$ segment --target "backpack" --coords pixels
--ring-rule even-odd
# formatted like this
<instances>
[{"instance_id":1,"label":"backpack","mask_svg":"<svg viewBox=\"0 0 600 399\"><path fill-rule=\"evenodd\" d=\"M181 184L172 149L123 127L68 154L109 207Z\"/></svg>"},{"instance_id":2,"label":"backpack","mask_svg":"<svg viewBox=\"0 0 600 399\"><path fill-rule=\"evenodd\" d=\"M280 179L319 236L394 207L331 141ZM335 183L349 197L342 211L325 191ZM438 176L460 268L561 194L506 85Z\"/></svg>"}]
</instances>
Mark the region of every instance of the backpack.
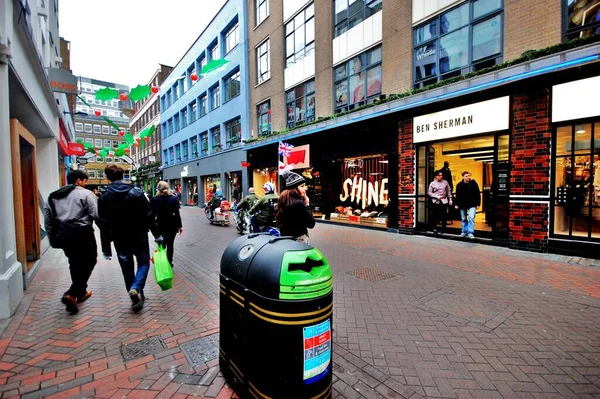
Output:
<instances>
[{"instance_id":1,"label":"backpack","mask_svg":"<svg viewBox=\"0 0 600 399\"><path fill-rule=\"evenodd\" d=\"M51 231L48 236L50 244L53 248L64 248L73 236L79 227L66 222L62 222L58 219L55 207L54 200L66 198L75 188L75 185L68 185L57 190L51 193L48 198L48 203L51 210Z\"/></svg>"}]
</instances>

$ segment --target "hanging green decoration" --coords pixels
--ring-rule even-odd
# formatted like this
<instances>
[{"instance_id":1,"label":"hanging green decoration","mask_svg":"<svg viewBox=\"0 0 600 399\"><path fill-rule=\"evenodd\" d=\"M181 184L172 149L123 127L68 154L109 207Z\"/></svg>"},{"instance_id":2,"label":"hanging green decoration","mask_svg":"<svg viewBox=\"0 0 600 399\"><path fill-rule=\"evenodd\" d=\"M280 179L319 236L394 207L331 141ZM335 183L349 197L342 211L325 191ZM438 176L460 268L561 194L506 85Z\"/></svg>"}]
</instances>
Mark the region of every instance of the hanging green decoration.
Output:
<instances>
[{"instance_id":1,"label":"hanging green decoration","mask_svg":"<svg viewBox=\"0 0 600 399\"><path fill-rule=\"evenodd\" d=\"M130 91L129 98L134 101L140 101L146 98L151 94L151 90L150 86L146 85L139 85Z\"/></svg>"},{"instance_id":2,"label":"hanging green decoration","mask_svg":"<svg viewBox=\"0 0 600 399\"><path fill-rule=\"evenodd\" d=\"M222 67L230 62L230 61L227 60L223 58L222 59L218 59L210 61L207 65L204 66L200 72L201 76L212 72Z\"/></svg>"},{"instance_id":3,"label":"hanging green decoration","mask_svg":"<svg viewBox=\"0 0 600 399\"><path fill-rule=\"evenodd\" d=\"M103 117L104 120L112 127L116 130L119 131L120 129L120 127L113 122L113 121L106 117Z\"/></svg>"},{"instance_id":4,"label":"hanging green decoration","mask_svg":"<svg viewBox=\"0 0 600 399\"><path fill-rule=\"evenodd\" d=\"M124 138L129 145L133 145L134 141L134 139L130 132L127 132L124 137Z\"/></svg>"},{"instance_id":5,"label":"hanging green decoration","mask_svg":"<svg viewBox=\"0 0 600 399\"><path fill-rule=\"evenodd\" d=\"M106 87L104 88L99 90L95 93L95 97L97 100L104 101L108 101L114 99L115 99L119 96L119 92L112 88Z\"/></svg>"}]
</instances>

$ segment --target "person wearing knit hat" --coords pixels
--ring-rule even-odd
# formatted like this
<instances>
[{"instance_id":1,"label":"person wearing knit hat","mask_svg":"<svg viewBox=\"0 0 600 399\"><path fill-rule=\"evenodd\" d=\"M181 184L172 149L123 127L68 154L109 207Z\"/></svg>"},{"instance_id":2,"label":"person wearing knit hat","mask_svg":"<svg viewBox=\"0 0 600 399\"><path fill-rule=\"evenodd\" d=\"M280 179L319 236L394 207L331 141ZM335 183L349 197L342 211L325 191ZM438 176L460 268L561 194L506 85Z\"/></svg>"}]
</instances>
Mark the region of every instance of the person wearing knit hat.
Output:
<instances>
[{"instance_id":1,"label":"person wearing knit hat","mask_svg":"<svg viewBox=\"0 0 600 399\"><path fill-rule=\"evenodd\" d=\"M316 224L309 207L310 203L306 193L307 188L305 178L294 172L288 171L283 176L285 180L286 188L279 197L276 218L277 226L280 230L281 236L292 236L298 241L310 244L308 229L312 229Z\"/></svg>"},{"instance_id":2,"label":"person wearing knit hat","mask_svg":"<svg viewBox=\"0 0 600 399\"><path fill-rule=\"evenodd\" d=\"M179 201L176 196L171 193L169 183L161 180L157 185L157 192L156 196L152 198L151 203L152 211L155 216L158 228L164 239L163 246L166 249L169 262L173 267L174 245L174 241L178 231L180 235L183 233Z\"/></svg>"}]
</instances>

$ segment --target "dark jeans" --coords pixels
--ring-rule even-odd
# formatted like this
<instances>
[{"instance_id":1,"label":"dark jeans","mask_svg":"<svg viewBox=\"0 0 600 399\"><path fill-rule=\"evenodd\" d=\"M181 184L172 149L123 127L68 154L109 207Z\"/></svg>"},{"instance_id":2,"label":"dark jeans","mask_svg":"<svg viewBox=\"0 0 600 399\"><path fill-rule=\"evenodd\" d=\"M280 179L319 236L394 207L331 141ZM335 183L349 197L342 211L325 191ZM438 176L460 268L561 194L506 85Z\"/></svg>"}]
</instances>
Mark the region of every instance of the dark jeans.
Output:
<instances>
[{"instance_id":1,"label":"dark jeans","mask_svg":"<svg viewBox=\"0 0 600 399\"><path fill-rule=\"evenodd\" d=\"M124 240L115 240L114 244L122 271L127 291L134 289L141 293L143 293L150 265L149 247L148 238L144 239ZM134 262L134 255L137 262L137 272L135 271Z\"/></svg>"},{"instance_id":2,"label":"dark jeans","mask_svg":"<svg viewBox=\"0 0 600 399\"><path fill-rule=\"evenodd\" d=\"M88 286L87 283L96 264L97 260L97 246L93 230L91 227L88 229L83 229L77 232L76 236L69 240L69 244L63 249L65 254L68 258L72 284L65 294L80 299L85 295Z\"/></svg>"},{"instance_id":3,"label":"dark jeans","mask_svg":"<svg viewBox=\"0 0 600 399\"><path fill-rule=\"evenodd\" d=\"M441 220L442 226L441 230L442 232L446 229L447 219L447 213L448 205L441 203L437 204L432 202L432 219L431 224L432 230L438 230L438 225Z\"/></svg>"},{"instance_id":4,"label":"dark jeans","mask_svg":"<svg viewBox=\"0 0 600 399\"><path fill-rule=\"evenodd\" d=\"M167 252L167 256L168 260L171 265L173 264L174 247L174 243L177 232L165 232L167 233L163 233L164 242L163 243L163 248L165 248Z\"/></svg>"}]
</instances>

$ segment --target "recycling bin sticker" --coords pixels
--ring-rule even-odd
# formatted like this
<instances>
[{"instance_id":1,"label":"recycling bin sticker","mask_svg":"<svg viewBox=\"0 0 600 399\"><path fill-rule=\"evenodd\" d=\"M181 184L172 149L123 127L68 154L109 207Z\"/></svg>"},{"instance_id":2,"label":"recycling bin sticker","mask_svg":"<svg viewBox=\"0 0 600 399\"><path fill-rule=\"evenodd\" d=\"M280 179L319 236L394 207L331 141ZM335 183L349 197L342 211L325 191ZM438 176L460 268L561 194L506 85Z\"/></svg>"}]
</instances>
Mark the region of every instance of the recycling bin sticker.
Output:
<instances>
[{"instance_id":1,"label":"recycling bin sticker","mask_svg":"<svg viewBox=\"0 0 600 399\"><path fill-rule=\"evenodd\" d=\"M303 376L304 380L310 379L324 372L329 366L331 358L331 327L330 318L321 323L313 326L303 328L304 348L304 372Z\"/></svg>"}]
</instances>

